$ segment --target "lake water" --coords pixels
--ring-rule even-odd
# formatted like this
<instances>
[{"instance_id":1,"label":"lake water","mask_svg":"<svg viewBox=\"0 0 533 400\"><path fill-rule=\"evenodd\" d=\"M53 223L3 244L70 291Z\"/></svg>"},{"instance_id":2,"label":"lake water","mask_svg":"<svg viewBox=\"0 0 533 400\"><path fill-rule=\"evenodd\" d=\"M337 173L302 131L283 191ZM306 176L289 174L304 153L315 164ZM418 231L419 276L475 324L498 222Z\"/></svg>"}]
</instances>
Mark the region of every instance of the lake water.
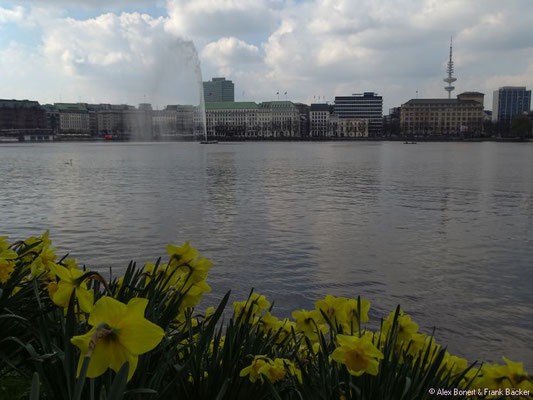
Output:
<instances>
[{"instance_id":1,"label":"lake water","mask_svg":"<svg viewBox=\"0 0 533 400\"><path fill-rule=\"evenodd\" d=\"M244 298L252 287L276 302L274 312L284 317L297 308L312 308L315 300L328 294L371 299L374 325L400 302L427 333L436 325L438 341L448 343L450 352L474 360L501 361L502 354L533 367L533 143L420 143L415 145L387 142L346 142L338 143L236 143L204 146L196 143L80 143L0 145L0 234L16 239L38 234L49 228L59 255L67 252L92 269L121 271L131 258L144 263L164 254L166 243L189 240L215 263L208 278L214 292L205 299L211 304L233 288L233 300Z\"/></svg>"}]
</instances>

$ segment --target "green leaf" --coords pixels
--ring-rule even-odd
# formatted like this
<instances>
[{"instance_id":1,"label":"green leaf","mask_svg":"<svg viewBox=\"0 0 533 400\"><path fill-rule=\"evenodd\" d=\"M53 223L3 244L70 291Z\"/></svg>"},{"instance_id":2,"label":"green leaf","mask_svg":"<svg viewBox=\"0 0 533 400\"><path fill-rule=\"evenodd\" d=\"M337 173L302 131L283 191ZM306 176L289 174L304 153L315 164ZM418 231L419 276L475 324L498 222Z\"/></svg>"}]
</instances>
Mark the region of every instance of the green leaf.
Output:
<instances>
[{"instance_id":1,"label":"green leaf","mask_svg":"<svg viewBox=\"0 0 533 400\"><path fill-rule=\"evenodd\" d=\"M30 396L30 400L38 400L39 398L39 376L37 372L34 372L32 380L32 383Z\"/></svg>"},{"instance_id":2,"label":"green leaf","mask_svg":"<svg viewBox=\"0 0 533 400\"><path fill-rule=\"evenodd\" d=\"M120 400L123 398L125 390L127 383L129 368L129 363L127 362L122 365L122 366L116 375L111 386L107 396L110 399L116 400Z\"/></svg>"}]
</instances>

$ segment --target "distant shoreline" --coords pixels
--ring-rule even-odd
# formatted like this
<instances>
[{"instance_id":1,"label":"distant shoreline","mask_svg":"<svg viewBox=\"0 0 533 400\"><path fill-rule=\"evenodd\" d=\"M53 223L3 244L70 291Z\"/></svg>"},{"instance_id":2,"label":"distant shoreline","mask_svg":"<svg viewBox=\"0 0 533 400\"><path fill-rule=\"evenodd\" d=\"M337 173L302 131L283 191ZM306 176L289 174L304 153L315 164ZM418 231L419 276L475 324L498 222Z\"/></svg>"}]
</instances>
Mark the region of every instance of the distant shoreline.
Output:
<instances>
[{"instance_id":1,"label":"distant shoreline","mask_svg":"<svg viewBox=\"0 0 533 400\"><path fill-rule=\"evenodd\" d=\"M476 143L481 142L510 143L524 143L533 142L533 137L525 138L499 138L495 137L483 138L471 138L449 137L433 136L435 137L399 137L364 137L350 138L328 137L279 137L275 138L255 137L209 137L209 140L228 143L235 142L340 142L402 142L411 144L429 142L437 143L458 142ZM108 143L139 142L148 142L144 140L116 139L108 140L98 137L55 137L54 140L31 140L21 141L10 138L4 138L0 137L0 144L21 143L62 143L69 142L88 143L102 142ZM190 138L155 138L149 142L158 142L164 143L181 142L199 142L202 137L197 140Z\"/></svg>"},{"instance_id":2,"label":"distant shoreline","mask_svg":"<svg viewBox=\"0 0 533 400\"><path fill-rule=\"evenodd\" d=\"M470 143L479 142L494 142L498 143L521 142L526 143L533 142L533 138L472 138L426 137L418 138L406 137L386 138L382 137L372 138L368 137L360 138L327 138L329 137L305 138L290 137L282 138L261 138L241 137L237 138L223 137L211 137L208 139L220 142L317 142L402 142L411 144L415 143L432 142L466 142ZM35 140L24 141L12 140L7 140L3 141L0 137L0 144L41 143L55 143L76 142L83 143L88 142L92 143L99 142L112 143L133 142L148 142L143 140L106 140L102 138L82 138L78 137L72 138L61 137L54 140L47 140L43 141ZM181 138L171 139L155 139L149 142L159 142L163 143L178 142L195 142L200 143L200 140L194 140Z\"/></svg>"}]
</instances>

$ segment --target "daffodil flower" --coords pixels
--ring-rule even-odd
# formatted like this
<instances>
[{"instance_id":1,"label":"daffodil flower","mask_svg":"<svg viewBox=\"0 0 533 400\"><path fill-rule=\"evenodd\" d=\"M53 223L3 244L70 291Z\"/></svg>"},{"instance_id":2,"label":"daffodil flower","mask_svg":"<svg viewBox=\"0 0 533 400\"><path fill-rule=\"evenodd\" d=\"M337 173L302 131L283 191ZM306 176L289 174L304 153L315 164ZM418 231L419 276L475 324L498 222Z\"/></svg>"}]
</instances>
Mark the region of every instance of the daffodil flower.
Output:
<instances>
[{"instance_id":1,"label":"daffodil flower","mask_svg":"<svg viewBox=\"0 0 533 400\"><path fill-rule=\"evenodd\" d=\"M267 357L262 355L254 356L254 359L251 364L240 371L240 376L243 377L248 376L251 382L254 383L258 380L262 383L263 381L263 377L260 369L272 361Z\"/></svg>"},{"instance_id":2,"label":"daffodil flower","mask_svg":"<svg viewBox=\"0 0 533 400\"><path fill-rule=\"evenodd\" d=\"M17 253L12 250L8 250L7 242L5 246L1 244L1 237L0 240L0 283L6 283L10 277L14 270L15 264L15 260L18 256Z\"/></svg>"},{"instance_id":3,"label":"daffodil flower","mask_svg":"<svg viewBox=\"0 0 533 400\"><path fill-rule=\"evenodd\" d=\"M318 313L318 323L325 323L327 322L323 316L321 311L327 316L332 324L343 324L346 320L346 316L345 307L347 299L343 297L336 297L329 295L325 295L327 296L323 299L315 302L315 308Z\"/></svg>"},{"instance_id":4,"label":"daffodil flower","mask_svg":"<svg viewBox=\"0 0 533 400\"><path fill-rule=\"evenodd\" d=\"M165 333L162 328L144 318L145 309L148 303L148 299L138 298L132 298L127 305L105 295L96 302L90 315L88 322L93 328L84 335L72 337L71 342L81 350L78 368L78 375L85 357L90 356L86 377L93 378L100 376L110 367L117 373L124 363L129 362L128 381L133 376L138 362L138 356L155 348L161 341Z\"/></svg>"},{"instance_id":5,"label":"daffodil flower","mask_svg":"<svg viewBox=\"0 0 533 400\"><path fill-rule=\"evenodd\" d=\"M88 290L85 282L80 280L84 273L85 272L75 269L70 269L53 263L50 267L51 272L59 277L60 279L56 290L53 290L51 298L56 305L63 307L68 307L69 301L74 291L80 307L85 312L90 312L92 308L94 299L94 295L92 290Z\"/></svg>"},{"instance_id":6,"label":"daffodil flower","mask_svg":"<svg viewBox=\"0 0 533 400\"><path fill-rule=\"evenodd\" d=\"M377 375L379 368L379 360L384 357L383 353L374 345L368 335L361 337L341 335L336 336L340 346L335 349L331 355L333 360L346 366L350 375L359 376L364 373L368 373L372 375Z\"/></svg>"}]
</instances>

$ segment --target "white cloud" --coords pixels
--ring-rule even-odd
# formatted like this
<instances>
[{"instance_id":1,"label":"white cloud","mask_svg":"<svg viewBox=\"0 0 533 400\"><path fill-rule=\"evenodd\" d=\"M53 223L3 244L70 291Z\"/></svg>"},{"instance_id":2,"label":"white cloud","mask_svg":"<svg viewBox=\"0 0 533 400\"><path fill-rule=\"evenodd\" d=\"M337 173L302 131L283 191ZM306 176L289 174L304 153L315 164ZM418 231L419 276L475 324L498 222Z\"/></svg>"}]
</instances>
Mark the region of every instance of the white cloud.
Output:
<instances>
[{"instance_id":1,"label":"white cloud","mask_svg":"<svg viewBox=\"0 0 533 400\"><path fill-rule=\"evenodd\" d=\"M24 8L20 6L16 6L10 9L1 7L0 8L0 24L4 24L14 22L18 22L22 21L25 15Z\"/></svg>"},{"instance_id":2,"label":"white cloud","mask_svg":"<svg viewBox=\"0 0 533 400\"><path fill-rule=\"evenodd\" d=\"M182 36L198 39L207 38L229 37L234 36L239 37L250 32L267 34L275 27L282 3L275 0L167 0L167 6L169 17L167 25L170 30Z\"/></svg>"},{"instance_id":3,"label":"white cloud","mask_svg":"<svg viewBox=\"0 0 533 400\"><path fill-rule=\"evenodd\" d=\"M1 65L22 65L25 69L32 68L33 76L26 76L27 97L41 97L44 91L48 92L47 101L58 101L57 95L58 91L64 101L119 102L137 103L146 100L158 105L181 103L198 103L199 89L197 69L198 61L194 44L166 31L164 18L154 18L146 14L134 13L123 13L119 15L108 13L94 18L79 20L72 18L59 18L42 26L41 45L37 48L9 48L0 55ZM3 84L4 92L20 92L14 83L8 81ZM46 81L54 81L57 86L52 94ZM39 76L46 76L45 80L35 79Z\"/></svg>"},{"instance_id":4,"label":"white cloud","mask_svg":"<svg viewBox=\"0 0 533 400\"><path fill-rule=\"evenodd\" d=\"M234 37L225 37L213 42L208 43L204 48L201 54L203 59L221 68L244 65L252 63L258 63L262 61L258 47L247 43Z\"/></svg>"},{"instance_id":5,"label":"white cloud","mask_svg":"<svg viewBox=\"0 0 533 400\"><path fill-rule=\"evenodd\" d=\"M60 7L46 8L41 0L25 8L15 5L0 9L0 23L22 26L39 26L40 46L36 48L12 45L0 49L0 57L7 58L30 76L32 67L36 77L45 75L71 97L107 101L138 99L144 95L156 98L183 95L190 90L195 79L190 73L194 50L191 43L179 38L192 39L200 49L204 79L222 74L233 80L248 100L272 100L272 93L286 91L292 100L311 102L318 94L332 100L335 95L375 90L384 96L385 108L398 105L413 97L418 89L420 96L445 96L443 81L448 52L449 37L453 35L458 94L461 90L485 90L488 106L492 90L509 83L533 86L531 67L533 56L532 28L533 12L528 0L518 0L504 4L497 0L378 0L166 0L168 15L159 17L137 12L104 13L93 18L68 17L70 11ZM0 82L5 90L17 93L26 85L29 98L50 85L35 81L11 83L2 72ZM127 4L122 0L112 0L109 7L146 9L147 2L139 1ZM70 6L87 3L69 2ZM18 40L13 37L5 43Z\"/></svg>"}]
</instances>

